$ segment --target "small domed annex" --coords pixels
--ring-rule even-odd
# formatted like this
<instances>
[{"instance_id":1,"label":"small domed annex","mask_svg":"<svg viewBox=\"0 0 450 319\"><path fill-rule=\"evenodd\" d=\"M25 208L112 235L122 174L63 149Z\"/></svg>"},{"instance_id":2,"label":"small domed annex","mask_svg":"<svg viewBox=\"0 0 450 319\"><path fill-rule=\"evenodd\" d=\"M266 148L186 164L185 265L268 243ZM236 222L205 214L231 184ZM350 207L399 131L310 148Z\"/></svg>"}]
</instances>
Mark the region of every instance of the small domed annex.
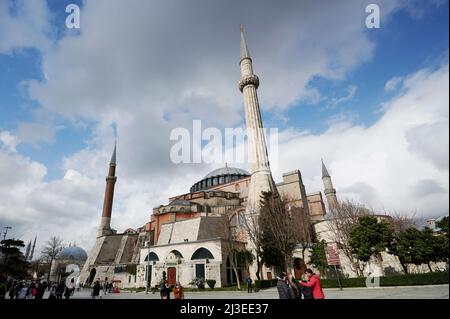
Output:
<instances>
[{"instance_id":1,"label":"small domed annex","mask_svg":"<svg viewBox=\"0 0 450 319\"><path fill-rule=\"evenodd\" d=\"M209 173L201 180L193 185L190 189L191 193L198 191L205 190L211 187L231 182L236 181L243 178L248 177L252 174L243 169L225 166L225 167L213 170Z\"/></svg>"},{"instance_id":2,"label":"small domed annex","mask_svg":"<svg viewBox=\"0 0 450 319\"><path fill-rule=\"evenodd\" d=\"M75 260L84 261L88 258L86 251L83 249L79 247L73 246L68 246L70 247L65 247L60 253L58 256L58 259L65 260Z\"/></svg>"}]
</instances>

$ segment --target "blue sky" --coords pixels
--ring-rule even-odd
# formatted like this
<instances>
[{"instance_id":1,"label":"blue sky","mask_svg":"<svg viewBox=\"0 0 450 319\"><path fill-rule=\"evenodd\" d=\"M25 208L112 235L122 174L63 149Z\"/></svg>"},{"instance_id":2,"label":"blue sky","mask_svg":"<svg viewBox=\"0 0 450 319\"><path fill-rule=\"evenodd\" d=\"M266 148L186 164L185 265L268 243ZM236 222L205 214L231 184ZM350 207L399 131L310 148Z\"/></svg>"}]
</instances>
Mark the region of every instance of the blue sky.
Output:
<instances>
[{"instance_id":1,"label":"blue sky","mask_svg":"<svg viewBox=\"0 0 450 319\"><path fill-rule=\"evenodd\" d=\"M337 1L286 1L282 7L276 1L210 2L203 0L132 1L0 0L0 168L0 197L0 219L16 225L16 229L34 227L36 233L46 231L44 226L29 226L51 214L69 220L67 206L84 213L72 224L73 237L86 235L74 227L80 223L93 233L96 223L95 216L100 208L106 167L117 131L118 139L119 184L115 205L119 227L138 226L146 220L149 209L165 202L167 198L186 191L199 178L218 165L173 166L168 157L171 145L168 136L174 127L192 128L192 120L200 119L206 125L220 128L242 126L245 122L241 95L236 86L239 75L239 24L244 23L255 72L262 81L258 91L265 127L275 127L288 138L280 144L279 165L273 168L274 177L279 180L285 171L301 169L308 192L321 190L320 157L325 158L341 196L355 198L375 207L431 216L448 212L448 150L442 148L448 138L448 89L438 90L448 76L448 1L427 1L379 0L382 19L381 29L367 29L364 25L366 3L359 0ZM71 3L81 4L81 29L77 31L65 29L65 6ZM384 87L392 78L398 78L398 85L388 92ZM58 223L50 226L53 231L68 231ZM15 216L16 211L27 212L22 217Z\"/></svg>"},{"instance_id":2,"label":"blue sky","mask_svg":"<svg viewBox=\"0 0 450 319\"><path fill-rule=\"evenodd\" d=\"M405 75L430 63L436 63L445 58L448 47L448 3L443 7L428 9L426 16L420 18L412 17L408 12L402 11L395 13L387 28L367 30L371 39L377 44L373 58L349 73L344 80L330 80L319 77L312 79L308 85L319 89L322 95L330 98L316 103L300 102L290 108L284 115L287 121L272 120L273 112L264 112L263 117L267 126L280 128L293 127L315 133L320 133L328 129L329 122L323 120L352 114L351 120L358 124L368 126L379 118L378 107L387 97L384 88L385 83L394 76ZM0 117L0 126L2 130L13 130L20 122L33 121L38 104L28 98L21 86L22 81L32 79L43 80L41 65L42 57L39 51L25 48L8 55L0 53L0 97L0 104L2 111ZM64 173L60 168L62 157L80 150L85 147L90 133L89 127L81 128L56 116L56 120L63 128L56 133L56 140L44 142L40 145L21 144L18 149L25 155L45 164L48 168L47 180L61 177ZM74 3L81 5L81 1L54 1L47 1L53 15L52 22L54 41L58 41L66 31L63 26L66 16L64 9L67 4ZM350 85L355 85L357 89L353 98L334 106L330 104L330 99L346 96Z\"/></svg>"},{"instance_id":3,"label":"blue sky","mask_svg":"<svg viewBox=\"0 0 450 319\"><path fill-rule=\"evenodd\" d=\"M448 23L448 2L446 6L434 9L422 18L413 18L408 12L402 11L395 13L387 28L373 29L367 31L370 36L377 43L373 58L348 74L347 78L342 81L331 81L321 78L316 78L311 81L311 86L318 87L325 96L336 97L342 97L347 95L348 85L357 85L357 90L353 99L331 107L329 100L313 104L307 103L300 103L293 107L286 115L289 119L285 126L294 126L317 133L322 132L328 128L328 123L322 119L352 113L354 122L366 126L373 124L381 115L378 111L380 105L389 95L383 90L387 81L396 76L405 76L413 71L434 63L438 64L444 59L448 59ZM266 114L266 121L269 120L270 114Z\"/></svg>"}]
</instances>

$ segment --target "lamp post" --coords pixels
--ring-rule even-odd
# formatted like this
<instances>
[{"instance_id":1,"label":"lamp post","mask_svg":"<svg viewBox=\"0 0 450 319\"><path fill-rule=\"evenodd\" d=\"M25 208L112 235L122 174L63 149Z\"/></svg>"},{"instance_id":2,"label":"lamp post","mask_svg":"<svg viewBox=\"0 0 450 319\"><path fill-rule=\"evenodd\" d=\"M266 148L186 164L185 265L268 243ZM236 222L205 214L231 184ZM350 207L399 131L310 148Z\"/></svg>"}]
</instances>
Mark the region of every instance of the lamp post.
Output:
<instances>
[{"instance_id":1,"label":"lamp post","mask_svg":"<svg viewBox=\"0 0 450 319\"><path fill-rule=\"evenodd\" d=\"M13 227L7 226L3 228L5 229L3 239L4 241L6 238L7 233L9 229L13 229L11 228Z\"/></svg>"},{"instance_id":2,"label":"lamp post","mask_svg":"<svg viewBox=\"0 0 450 319\"><path fill-rule=\"evenodd\" d=\"M146 276L146 284L145 293L148 294L148 289L150 282L149 283L150 275L149 277L150 263L150 245L148 245L147 263L146 268L146 272L145 270Z\"/></svg>"}]
</instances>

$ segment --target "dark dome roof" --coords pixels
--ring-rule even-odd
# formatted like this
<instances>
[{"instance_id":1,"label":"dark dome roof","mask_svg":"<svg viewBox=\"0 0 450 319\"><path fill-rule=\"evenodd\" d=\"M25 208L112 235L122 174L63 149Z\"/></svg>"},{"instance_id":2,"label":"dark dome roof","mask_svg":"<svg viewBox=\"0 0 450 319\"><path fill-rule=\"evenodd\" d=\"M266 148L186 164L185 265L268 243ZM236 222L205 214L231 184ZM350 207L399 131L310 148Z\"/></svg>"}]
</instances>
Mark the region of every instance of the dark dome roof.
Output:
<instances>
[{"instance_id":1,"label":"dark dome roof","mask_svg":"<svg viewBox=\"0 0 450 319\"><path fill-rule=\"evenodd\" d=\"M204 190L218 185L225 184L231 182L250 176L251 174L247 171L243 169L226 166L222 168L216 169L207 174L204 178L193 185L190 190L191 193L198 191Z\"/></svg>"},{"instance_id":2,"label":"dark dome roof","mask_svg":"<svg viewBox=\"0 0 450 319\"><path fill-rule=\"evenodd\" d=\"M75 246L68 246L70 247L65 247L60 253L58 256L58 259L71 260L78 260L83 261L87 259L87 254L85 250L79 247Z\"/></svg>"},{"instance_id":3,"label":"dark dome roof","mask_svg":"<svg viewBox=\"0 0 450 319\"><path fill-rule=\"evenodd\" d=\"M239 175L250 176L250 173L243 169L230 167L227 166L223 168L216 169L207 174L204 178L206 178L224 175Z\"/></svg>"}]
</instances>

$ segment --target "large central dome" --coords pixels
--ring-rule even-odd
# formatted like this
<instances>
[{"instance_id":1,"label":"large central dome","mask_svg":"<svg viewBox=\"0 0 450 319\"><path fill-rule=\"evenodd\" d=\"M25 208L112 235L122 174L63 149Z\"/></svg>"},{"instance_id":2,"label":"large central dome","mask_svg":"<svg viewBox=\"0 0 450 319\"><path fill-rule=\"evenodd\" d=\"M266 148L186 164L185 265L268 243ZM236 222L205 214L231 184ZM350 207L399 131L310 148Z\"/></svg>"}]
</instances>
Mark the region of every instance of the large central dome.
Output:
<instances>
[{"instance_id":1,"label":"large central dome","mask_svg":"<svg viewBox=\"0 0 450 319\"><path fill-rule=\"evenodd\" d=\"M193 185L190 190L191 194L193 192L204 190L218 185L225 184L231 182L250 176L250 173L243 169L225 166L225 167L214 170L209 173L201 180Z\"/></svg>"},{"instance_id":2,"label":"large central dome","mask_svg":"<svg viewBox=\"0 0 450 319\"><path fill-rule=\"evenodd\" d=\"M249 172L248 172L245 170L239 168L235 168L226 166L227 167L216 169L207 174L204 178L215 177L215 176L236 175L241 175L250 176Z\"/></svg>"}]
</instances>

